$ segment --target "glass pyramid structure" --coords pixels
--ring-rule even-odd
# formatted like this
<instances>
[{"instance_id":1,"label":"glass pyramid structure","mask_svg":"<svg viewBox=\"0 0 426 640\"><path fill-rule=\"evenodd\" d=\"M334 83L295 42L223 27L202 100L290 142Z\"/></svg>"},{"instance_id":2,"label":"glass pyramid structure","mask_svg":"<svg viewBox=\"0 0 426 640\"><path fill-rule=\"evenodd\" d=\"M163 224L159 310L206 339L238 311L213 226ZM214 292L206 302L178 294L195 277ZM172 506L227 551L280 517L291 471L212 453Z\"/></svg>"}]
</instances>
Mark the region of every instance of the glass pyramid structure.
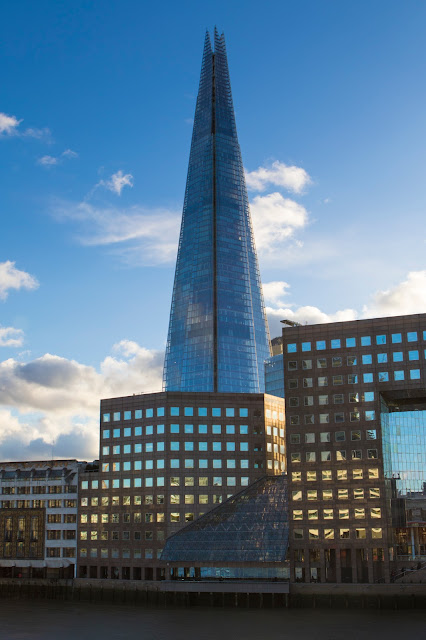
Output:
<instances>
[{"instance_id":1,"label":"glass pyramid structure","mask_svg":"<svg viewBox=\"0 0 426 640\"><path fill-rule=\"evenodd\" d=\"M226 562L285 562L289 538L287 476L281 476L266 476L260 479L168 538L162 553L161 560L167 562L217 563Z\"/></svg>"},{"instance_id":2,"label":"glass pyramid structure","mask_svg":"<svg viewBox=\"0 0 426 640\"><path fill-rule=\"evenodd\" d=\"M251 222L241 154L236 129L224 37L215 30L213 52L209 33L206 34L200 82L195 114L172 301L164 371L164 391L264 393L264 360L270 356L270 343Z\"/></svg>"}]
</instances>

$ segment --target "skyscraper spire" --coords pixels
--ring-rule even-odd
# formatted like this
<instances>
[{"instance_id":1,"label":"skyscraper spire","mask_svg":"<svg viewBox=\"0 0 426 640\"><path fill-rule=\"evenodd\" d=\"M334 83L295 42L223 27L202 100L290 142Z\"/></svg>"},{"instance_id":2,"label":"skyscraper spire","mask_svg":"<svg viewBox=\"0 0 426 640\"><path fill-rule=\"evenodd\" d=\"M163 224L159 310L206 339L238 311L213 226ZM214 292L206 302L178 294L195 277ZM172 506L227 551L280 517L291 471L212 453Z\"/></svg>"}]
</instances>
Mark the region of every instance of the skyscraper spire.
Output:
<instances>
[{"instance_id":1,"label":"skyscraper spire","mask_svg":"<svg viewBox=\"0 0 426 640\"><path fill-rule=\"evenodd\" d=\"M237 136L224 37L214 29L214 54L208 31L205 39L200 82L195 114L172 301L164 371L164 387L166 391L209 391L243 393L264 392L264 361L270 354L269 335L262 294L240 149Z\"/></svg>"}]
</instances>

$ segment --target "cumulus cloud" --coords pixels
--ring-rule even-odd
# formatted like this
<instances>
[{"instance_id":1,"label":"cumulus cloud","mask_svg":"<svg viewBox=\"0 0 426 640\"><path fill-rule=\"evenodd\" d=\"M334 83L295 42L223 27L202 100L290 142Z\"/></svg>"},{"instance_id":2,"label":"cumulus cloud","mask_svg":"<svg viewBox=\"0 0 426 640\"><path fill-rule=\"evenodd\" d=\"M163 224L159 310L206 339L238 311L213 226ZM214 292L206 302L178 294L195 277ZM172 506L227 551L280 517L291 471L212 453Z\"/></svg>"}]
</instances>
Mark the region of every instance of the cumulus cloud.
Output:
<instances>
[{"instance_id":1,"label":"cumulus cloud","mask_svg":"<svg viewBox=\"0 0 426 640\"><path fill-rule=\"evenodd\" d=\"M77 158L78 154L70 149L67 149L58 156L45 155L37 159L37 164L46 167L51 167L62 163L64 159L69 158Z\"/></svg>"},{"instance_id":2,"label":"cumulus cloud","mask_svg":"<svg viewBox=\"0 0 426 640\"><path fill-rule=\"evenodd\" d=\"M309 175L303 168L295 166L289 166L279 161L275 161L270 166L260 167L256 170L250 172L246 171L246 182L248 190L263 191L269 186L281 187L298 194L302 192L311 183L311 179Z\"/></svg>"},{"instance_id":3,"label":"cumulus cloud","mask_svg":"<svg viewBox=\"0 0 426 640\"><path fill-rule=\"evenodd\" d=\"M362 314L363 318L390 316L407 314L422 313L426 313L426 270L409 272L405 280L387 290L379 291L373 294L367 304L363 307Z\"/></svg>"},{"instance_id":4,"label":"cumulus cloud","mask_svg":"<svg viewBox=\"0 0 426 640\"><path fill-rule=\"evenodd\" d=\"M18 290L22 288L28 290L37 288L39 284L35 277L24 271L20 270L15 267L15 262L9 261L0 262L0 299L5 300L7 297L10 290L13 289Z\"/></svg>"},{"instance_id":5,"label":"cumulus cloud","mask_svg":"<svg viewBox=\"0 0 426 640\"><path fill-rule=\"evenodd\" d=\"M130 174L123 174L123 171L120 170L111 176L109 180L104 181L100 181L99 185L103 185L109 190L115 193L120 196L122 191L125 186L133 187L133 175L129 173Z\"/></svg>"},{"instance_id":6,"label":"cumulus cloud","mask_svg":"<svg viewBox=\"0 0 426 640\"><path fill-rule=\"evenodd\" d=\"M170 262L175 259L179 234L180 220L181 216L180 212L161 209L151 210L136 206L122 209L114 207L99 207L86 202L77 203L56 202L51 211L58 220L75 222L79 226L78 239L82 244L90 246L108 246L126 262L133 265L156 265Z\"/></svg>"},{"instance_id":7,"label":"cumulus cloud","mask_svg":"<svg viewBox=\"0 0 426 640\"><path fill-rule=\"evenodd\" d=\"M0 136L3 135L3 136L12 135L15 133L19 125L22 120L18 120L15 116L10 116L4 113L0 112Z\"/></svg>"},{"instance_id":8,"label":"cumulus cloud","mask_svg":"<svg viewBox=\"0 0 426 640\"><path fill-rule=\"evenodd\" d=\"M283 303L283 298L289 295L289 285L284 282L271 282L263 285L265 301L271 304L265 307L272 337L281 335L282 326L279 322L284 319L288 319L304 324L313 324L348 321L352 320L420 313L426 313L426 270L409 272L404 280L389 289L375 292L362 308L361 312L351 308L336 311L332 313L326 313L313 306L298 306L294 304Z\"/></svg>"},{"instance_id":9,"label":"cumulus cloud","mask_svg":"<svg viewBox=\"0 0 426 640\"><path fill-rule=\"evenodd\" d=\"M289 284L283 281L274 281L263 284L263 293L265 302L276 306L286 304L282 301L288 294Z\"/></svg>"},{"instance_id":10,"label":"cumulus cloud","mask_svg":"<svg viewBox=\"0 0 426 640\"><path fill-rule=\"evenodd\" d=\"M22 330L11 327L0 327L0 347L19 347L23 345L24 334Z\"/></svg>"},{"instance_id":11,"label":"cumulus cloud","mask_svg":"<svg viewBox=\"0 0 426 640\"><path fill-rule=\"evenodd\" d=\"M38 457L53 447L55 457L93 458L98 456L98 428L99 402L101 398L130 395L134 393L161 391L162 379L163 352L147 350L131 340L124 340L114 345L111 353L100 364L99 369L55 355L48 354L23 364L12 358L0 363L0 458Z\"/></svg>"},{"instance_id":12,"label":"cumulus cloud","mask_svg":"<svg viewBox=\"0 0 426 640\"><path fill-rule=\"evenodd\" d=\"M305 208L300 204L290 199L283 197L278 191L264 196L257 195L250 203L250 209L252 217L257 250L262 254L271 256L281 249L284 243L294 236L295 230L300 230L308 224L308 214Z\"/></svg>"},{"instance_id":13,"label":"cumulus cloud","mask_svg":"<svg viewBox=\"0 0 426 640\"><path fill-rule=\"evenodd\" d=\"M19 119L15 116L11 116L0 111L0 137L16 136L25 137L29 137L37 139L49 139L51 135L50 129L46 127L42 128L37 128L31 127L24 130L20 130L19 126L23 120Z\"/></svg>"}]
</instances>

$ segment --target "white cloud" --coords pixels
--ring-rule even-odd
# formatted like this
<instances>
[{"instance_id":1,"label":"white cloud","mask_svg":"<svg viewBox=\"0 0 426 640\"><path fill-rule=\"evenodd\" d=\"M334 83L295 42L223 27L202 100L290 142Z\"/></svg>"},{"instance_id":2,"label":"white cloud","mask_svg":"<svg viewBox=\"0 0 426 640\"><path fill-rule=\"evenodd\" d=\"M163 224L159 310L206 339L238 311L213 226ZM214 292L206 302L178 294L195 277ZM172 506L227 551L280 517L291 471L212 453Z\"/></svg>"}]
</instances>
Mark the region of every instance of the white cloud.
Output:
<instances>
[{"instance_id":1,"label":"white cloud","mask_svg":"<svg viewBox=\"0 0 426 640\"><path fill-rule=\"evenodd\" d=\"M129 340L124 340L113 346L112 352L100 364L99 369L57 356L49 354L23 364L11 358L0 363L0 459L38 457L42 452L51 451L53 445L55 456L76 457L89 459L98 456L99 402L101 398L161 391L162 377L163 353L146 349Z\"/></svg>"},{"instance_id":2,"label":"white cloud","mask_svg":"<svg viewBox=\"0 0 426 640\"><path fill-rule=\"evenodd\" d=\"M10 116L4 113L0 112L0 136L2 135L6 136L7 135L12 135L16 132L17 128L22 120L18 120L15 116Z\"/></svg>"},{"instance_id":3,"label":"white cloud","mask_svg":"<svg viewBox=\"0 0 426 640\"><path fill-rule=\"evenodd\" d=\"M112 207L98 207L85 202L76 204L63 202L54 204L53 213L58 220L71 220L79 225L79 240L82 244L90 246L110 246L126 262L132 264L154 265L167 263L175 260L178 241L181 213L162 209L154 210L148 210L136 206L123 209Z\"/></svg>"},{"instance_id":4,"label":"white cloud","mask_svg":"<svg viewBox=\"0 0 426 640\"><path fill-rule=\"evenodd\" d=\"M19 119L15 116L10 116L0 111L0 138L8 136L30 137L41 140L44 139L49 140L51 136L50 129L46 127L42 128L37 128L31 127L24 130L18 129L23 119Z\"/></svg>"},{"instance_id":5,"label":"white cloud","mask_svg":"<svg viewBox=\"0 0 426 640\"><path fill-rule=\"evenodd\" d=\"M301 324L313 324L348 321L357 319L358 313L352 309L341 310L331 314L324 313L316 307L312 306L302 306L294 309L288 308L278 308L266 307L266 312L270 329L271 337L275 337L281 335L283 326L280 321L286 319L298 322Z\"/></svg>"},{"instance_id":6,"label":"white cloud","mask_svg":"<svg viewBox=\"0 0 426 640\"><path fill-rule=\"evenodd\" d=\"M289 284L283 281L271 281L273 282L263 283L263 293L265 302L274 305L284 305L283 299L288 295Z\"/></svg>"},{"instance_id":7,"label":"white cloud","mask_svg":"<svg viewBox=\"0 0 426 640\"><path fill-rule=\"evenodd\" d=\"M22 288L27 289L36 289L39 285L39 284L35 277L25 272L20 270L15 267L15 262L8 261L0 263L0 299L6 300L10 289L18 290Z\"/></svg>"},{"instance_id":8,"label":"white cloud","mask_svg":"<svg viewBox=\"0 0 426 640\"><path fill-rule=\"evenodd\" d=\"M341 310L331 313L325 313L316 307L307 305L298 307L294 304L282 304L283 298L289 295L289 285L284 282L273 282L264 284L265 300L273 306L266 306L266 310L272 338L281 334L282 328L281 320L288 319L304 324L313 324L350 321L351 320L421 313L426 313L426 270L408 272L406 279L387 290L378 291L371 296L367 304L363 306L361 312L351 308Z\"/></svg>"},{"instance_id":9,"label":"white cloud","mask_svg":"<svg viewBox=\"0 0 426 640\"><path fill-rule=\"evenodd\" d=\"M426 270L408 272L406 279L388 290L379 291L372 295L369 301L362 309L362 314L363 318L389 316L420 313L426 313Z\"/></svg>"},{"instance_id":10,"label":"white cloud","mask_svg":"<svg viewBox=\"0 0 426 640\"><path fill-rule=\"evenodd\" d=\"M64 157L71 158L76 158L78 157L78 153L70 149L66 149L61 155Z\"/></svg>"},{"instance_id":11,"label":"white cloud","mask_svg":"<svg viewBox=\"0 0 426 640\"><path fill-rule=\"evenodd\" d=\"M37 159L37 164L48 167L56 165L59 163L59 159L60 158L47 155L46 155Z\"/></svg>"},{"instance_id":12,"label":"white cloud","mask_svg":"<svg viewBox=\"0 0 426 640\"><path fill-rule=\"evenodd\" d=\"M250 203L250 209L252 217L257 250L266 256L270 256L283 248L283 244L293 236L296 230L300 230L308 224L308 213L304 207L291 199L284 198L280 193L276 192L263 196L256 196Z\"/></svg>"},{"instance_id":13,"label":"white cloud","mask_svg":"<svg viewBox=\"0 0 426 640\"><path fill-rule=\"evenodd\" d=\"M62 163L64 158L68 158L70 159L78 157L78 154L70 149L67 149L58 156L45 155L37 159L37 164L47 167L55 166Z\"/></svg>"},{"instance_id":14,"label":"white cloud","mask_svg":"<svg viewBox=\"0 0 426 640\"><path fill-rule=\"evenodd\" d=\"M22 330L11 327L0 327L0 347L20 347L23 343L24 335Z\"/></svg>"},{"instance_id":15,"label":"white cloud","mask_svg":"<svg viewBox=\"0 0 426 640\"><path fill-rule=\"evenodd\" d=\"M302 193L305 188L311 183L311 179L308 173L302 168L295 166L289 166L279 161L275 161L269 167L259 167L256 171L246 172L246 183L248 189L256 191L264 191L270 185L281 187L296 193Z\"/></svg>"},{"instance_id":16,"label":"white cloud","mask_svg":"<svg viewBox=\"0 0 426 640\"><path fill-rule=\"evenodd\" d=\"M105 186L109 190L115 193L120 196L122 191L125 186L133 187L133 174L125 174L120 170L113 174L109 180L106 181L102 181L98 184Z\"/></svg>"}]
</instances>

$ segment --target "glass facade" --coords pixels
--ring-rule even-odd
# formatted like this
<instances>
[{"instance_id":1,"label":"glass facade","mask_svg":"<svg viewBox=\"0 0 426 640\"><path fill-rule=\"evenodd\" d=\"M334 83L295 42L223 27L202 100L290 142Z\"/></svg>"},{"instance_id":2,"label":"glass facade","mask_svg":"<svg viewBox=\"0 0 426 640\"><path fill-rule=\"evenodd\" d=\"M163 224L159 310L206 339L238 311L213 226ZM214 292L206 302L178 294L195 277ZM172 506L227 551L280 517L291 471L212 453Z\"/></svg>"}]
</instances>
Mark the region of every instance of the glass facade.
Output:
<instances>
[{"instance_id":1,"label":"glass facade","mask_svg":"<svg viewBox=\"0 0 426 640\"><path fill-rule=\"evenodd\" d=\"M209 34L206 34L199 90L196 107L174 284L164 371L164 390L169 391L210 391L244 393L264 393L264 360L270 356L270 344L241 156L236 129L224 37L215 31L215 50L213 54Z\"/></svg>"},{"instance_id":2,"label":"glass facade","mask_svg":"<svg viewBox=\"0 0 426 640\"><path fill-rule=\"evenodd\" d=\"M262 478L169 538L164 548L161 560L168 562L212 563L234 562L285 562L288 544L288 519L287 476L263 477Z\"/></svg>"},{"instance_id":3,"label":"glass facade","mask_svg":"<svg viewBox=\"0 0 426 640\"><path fill-rule=\"evenodd\" d=\"M272 356L265 360L265 392L268 394L283 398L284 398L284 366L283 353Z\"/></svg>"},{"instance_id":4,"label":"glass facade","mask_svg":"<svg viewBox=\"0 0 426 640\"><path fill-rule=\"evenodd\" d=\"M383 437L385 470L387 477L397 478L396 486L399 496L405 496L412 494L423 494L426 487L426 410L398 411L388 412L386 405L382 403L381 421Z\"/></svg>"}]
</instances>

